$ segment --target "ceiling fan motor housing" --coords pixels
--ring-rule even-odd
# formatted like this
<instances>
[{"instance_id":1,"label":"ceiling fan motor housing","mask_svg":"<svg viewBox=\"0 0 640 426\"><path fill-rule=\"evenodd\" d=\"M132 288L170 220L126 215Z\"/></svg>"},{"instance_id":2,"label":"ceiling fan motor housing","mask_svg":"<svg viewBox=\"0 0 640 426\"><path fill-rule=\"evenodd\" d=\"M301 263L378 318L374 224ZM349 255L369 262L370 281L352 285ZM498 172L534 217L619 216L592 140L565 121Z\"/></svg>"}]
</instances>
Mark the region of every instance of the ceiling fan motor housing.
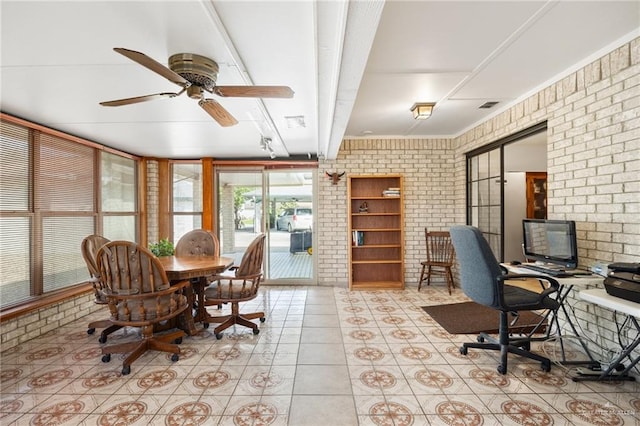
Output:
<instances>
[{"instance_id":1,"label":"ceiling fan motor housing","mask_svg":"<svg viewBox=\"0 0 640 426\"><path fill-rule=\"evenodd\" d=\"M177 53L169 57L168 64L170 69L181 76L192 84L203 88L209 92L212 92L216 82L219 69L218 64L214 61L206 57L200 55L188 53Z\"/></svg>"}]
</instances>

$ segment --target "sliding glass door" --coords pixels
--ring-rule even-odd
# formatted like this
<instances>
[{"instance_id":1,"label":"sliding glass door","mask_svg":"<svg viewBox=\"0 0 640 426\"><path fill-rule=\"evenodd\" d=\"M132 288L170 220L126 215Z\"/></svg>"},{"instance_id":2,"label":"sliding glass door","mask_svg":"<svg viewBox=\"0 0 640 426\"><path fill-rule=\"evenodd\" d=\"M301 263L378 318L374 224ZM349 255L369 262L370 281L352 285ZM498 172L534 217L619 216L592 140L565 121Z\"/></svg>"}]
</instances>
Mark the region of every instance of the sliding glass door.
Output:
<instances>
[{"instance_id":1,"label":"sliding glass door","mask_svg":"<svg viewBox=\"0 0 640 426\"><path fill-rule=\"evenodd\" d=\"M260 233L265 233L267 237L264 268L266 281L273 283L302 284L315 284L313 249L314 207L314 170L293 169L281 170L243 169L241 170L219 170L217 174L218 192L217 200L219 216L218 223L222 255L234 258L236 265L240 263L243 253L250 242Z\"/></svg>"},{"instance_id":2,"label":"sliding glass door","mask_svg":"<svg viewBox=\"0 0 640 426\"><path fill-rule=\"evenodd\" d=\"M524 260L521 249L522 239L522 219L527 217L526 176L529 174L546 172L546 122L497 141L489 145L467 153L467 219L468 223L479 228L490 245L496 257L500 260Z\"/></svg>"}]
</instances>

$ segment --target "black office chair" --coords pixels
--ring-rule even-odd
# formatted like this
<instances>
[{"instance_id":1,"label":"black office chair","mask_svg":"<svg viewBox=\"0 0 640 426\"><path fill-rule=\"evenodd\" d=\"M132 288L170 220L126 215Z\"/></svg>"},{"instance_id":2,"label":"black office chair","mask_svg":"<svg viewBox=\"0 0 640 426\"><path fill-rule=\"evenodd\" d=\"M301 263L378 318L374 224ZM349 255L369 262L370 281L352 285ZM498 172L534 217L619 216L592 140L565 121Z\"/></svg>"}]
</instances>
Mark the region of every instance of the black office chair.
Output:
<instances>
[{"instance_id":1,"label":"black office chair","mask_svg":"<svg viewBox=\"0 0 640 426\"><path fill-rule=\"evenodd\" d=\"M500 350L501 360L497 370L501 374L506 374L508 353L512 353L541 362L542 371L549 372L552 364L549 359L530 351L531 336L510 339L508 313L513 312L539 310L550 310L556 313L561 304L549 295L558 292L559 284L554 278L525 274L508 274L499 264L486 240L477 228L470 226L454 226L449 229L460 268L460 279L463 292L475 302L500 311L500 318L498 339L481 332L476 343L464 343L460 350L461 354L466 355L469 348ZM549 286L540 293L505 284L508 279L530 277L548 281Z\"/></svg>"}]
</instances>

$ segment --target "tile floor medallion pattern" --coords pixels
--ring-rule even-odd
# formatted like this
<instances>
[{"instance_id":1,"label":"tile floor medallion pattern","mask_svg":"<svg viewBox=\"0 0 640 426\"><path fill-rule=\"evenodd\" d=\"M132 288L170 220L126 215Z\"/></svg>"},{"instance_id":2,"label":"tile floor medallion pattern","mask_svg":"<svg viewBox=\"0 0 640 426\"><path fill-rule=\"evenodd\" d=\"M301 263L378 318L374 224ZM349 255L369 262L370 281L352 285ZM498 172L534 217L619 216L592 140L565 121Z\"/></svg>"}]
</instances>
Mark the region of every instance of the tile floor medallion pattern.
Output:
<instances>
[{"instance_id":1,"label":"tile floor medallion pattern","mask_svg":"<svg viewBox=\"0 0 640 426\"><path fill-rule=\"evenodd\" d=\"M120 426L147 425L181 426L192 425L254 426L404 426L449 425L462 426L503 425L546 426L553 425L640 426L640 385L636 382L573 382L570 378L575 369L556 365L547 374L533 361L510 354L508 375L497 374L498 353L471 349L465 357L458 352L462 342L476 340L474 335L450 335L422 310L421 306L467 301L458 288L450 297L445 287L433 286L421 290L349 292L343 288L263 286L257 298L241 305L241 311L265 311L267 319L257 335L239 325L226 330L222 339L217 341L211 330L198 325L199 334L182 339L180 359L172 363L170 354L149 351L132 364L130 375L121 375L123 354L114 354L110 362L102 363L98 334L88 335L85 328L89 321L104 318L105 311L98 312L0 353L0 424L33 426L76 425ZM139 338L138 330L126 327L108 336L108 343L124 342ZM582 352L571 346L565 355L570 360L582 359ZM553 352L554 343L534 343L535 350Z\"/></svg>"}]
</instances>

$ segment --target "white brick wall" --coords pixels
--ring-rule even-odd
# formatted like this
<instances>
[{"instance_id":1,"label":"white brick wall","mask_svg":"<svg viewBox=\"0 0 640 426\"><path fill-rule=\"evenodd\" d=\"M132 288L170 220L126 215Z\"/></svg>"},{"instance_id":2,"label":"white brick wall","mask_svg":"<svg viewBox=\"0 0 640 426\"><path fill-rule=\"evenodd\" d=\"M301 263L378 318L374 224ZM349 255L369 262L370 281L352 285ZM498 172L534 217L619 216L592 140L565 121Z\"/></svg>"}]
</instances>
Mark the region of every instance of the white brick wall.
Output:
<instances>
[{"instance_id":1,"label":"white brick wall","mask_svg":"<svg viewBox=\"0 0 640 426\"><path fill-rule=\"evenodd\" d=\"M318 255L318 281L320 285L348 287L348 252L350 241L347 234L348 229L346 176L336 186L325 176L325 172L346 171L347 175L400 173L404 176L405 268L405 285L416 286L420 271L420 262L425 259L424 229L445 230L451 223L464 221L464 207L460 210L455 207L456 166L455 152L451 147L453 141L444 139L425 140L421 139L353 139L343 141L337 160L320 164L319 171L319 185L318 226L323 231L318 234L318 250L314 250L314 255Z\"/></svg>"},{"instance_id":2,"label":"white brick wall","mask_svg":"<svg viewBox=\"0 0 640 426\"><path fill-rule=\"evenodd\" d=\"M455 142L458 177L456 181L457 206L463 210L465 203L464 180L464 153L547 119L548 151L548 214L550 218L575 220L577 225L580 266L588 267L597 263L608 264L614 262L640 262L640 134L640 38L615 50L457 138ZM610 311L579 301L574 291L568 301L584 324L586 333L592 335L605 347L618 348L615 320L622 320Z\"/></svg>"},{"instance_id":3,"label":"white brick wall","mask_svg":"<svg viewBox=\"0 0 640 426\"><path fill-rule=\"evenodd\" d=\"M147 160L147 242L156 242L160 240L159 233L159 179L158 162L155 160Z\"/></svg>"},{"instance_id":4,"label":"white brick wall","mask_svg":"<svg viewBox=\"0 0 640 426\"><path fill-rule=\"evenodd\" d=\"M325 170L358 174L403 173L405 181L405 279L407 285L414 285L418 278L420 260L424 259L423 228L446 229L450 224L465 222L465 153L546 120L548 141L549 218L576 220L581 267L588 267L596 263L640 262L640 39L636 39L553 84L453 140L367 140L363 139L345 140L336 160L320 164L318 227L324 231L318 234L318 276L320 285L347 286L347 249L346 184L344 180L334 187L324 176ZM576 300L577 296L573 291L568 301L583 321L587 333L592 333L603 346L617 347L614 313Z\"/></svg>"},{"instance_id":5,"label":"white brick wall","mask_svg":"<svg viewBox=\"0 0 640 426\"><path fill-rule=\"evenodd\" d=\"M105 318L109 316L108 311L104 305L96 305L94 302L94 293L90 292L73 298L60 303L36 310L24 315L3 322L0 337L0 346L3 351L12 348L32 339L52 331L73 321L97 311L103 310ZM78 332L86 332L86 329L79 329Z\"/></svg>"}]
</instances>

